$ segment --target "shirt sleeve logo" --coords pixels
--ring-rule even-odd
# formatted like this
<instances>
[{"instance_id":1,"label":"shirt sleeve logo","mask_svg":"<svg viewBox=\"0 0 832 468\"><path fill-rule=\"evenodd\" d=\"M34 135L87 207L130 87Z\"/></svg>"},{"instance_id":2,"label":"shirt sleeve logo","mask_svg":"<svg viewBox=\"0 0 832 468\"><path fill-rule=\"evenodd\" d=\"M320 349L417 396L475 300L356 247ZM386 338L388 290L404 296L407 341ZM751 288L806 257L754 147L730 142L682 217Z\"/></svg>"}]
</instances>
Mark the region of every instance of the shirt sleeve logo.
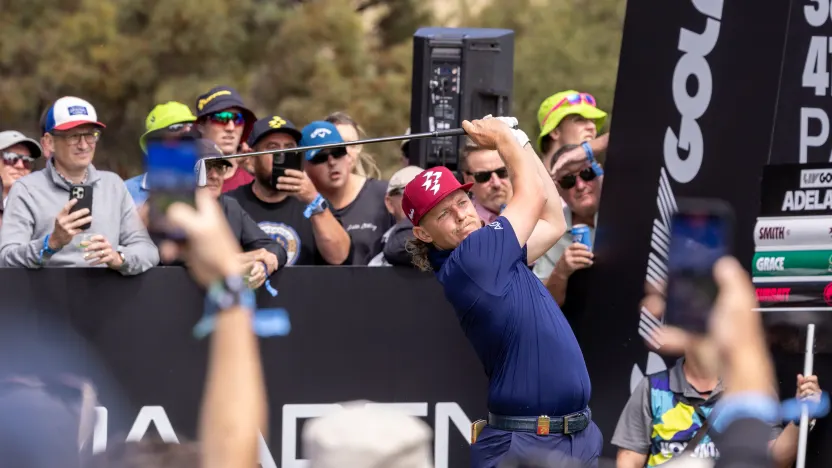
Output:
<instances>
[{"instance_id":1,"label":"shirt sleeve logo","mask_svg":"<svg viewBox=\"0 0 832 468\"><path fill-rule=\"evenodd\" d=\"M424 174L425 181L422 187L425 188L425 191L432 191L436 195L440 188L440 182L441 172L437 171L429 171Z\"/></svg>"},{"instance_id":2,"label":"shirt sleeve logo","mask_svg":"<svg viewBox=\"0 0 832 468\"><path fill-rule=\"evenodd\" d=\"M503 228L500 222L498 221L496 221L489 224L487 225L490 227L496 230L502 230Z\"/></svg>"}]
</instances>

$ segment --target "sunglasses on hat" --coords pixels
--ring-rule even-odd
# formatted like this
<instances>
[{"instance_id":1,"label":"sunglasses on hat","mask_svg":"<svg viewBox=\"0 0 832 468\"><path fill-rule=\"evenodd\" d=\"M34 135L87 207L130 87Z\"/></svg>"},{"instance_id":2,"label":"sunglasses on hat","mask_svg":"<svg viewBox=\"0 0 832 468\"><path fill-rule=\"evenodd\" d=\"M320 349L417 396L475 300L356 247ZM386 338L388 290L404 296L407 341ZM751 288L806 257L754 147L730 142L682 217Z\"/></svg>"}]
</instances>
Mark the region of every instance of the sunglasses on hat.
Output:
<instances>
[{"instance_id":1,"label":"sunglasses on hat","mask_svg":"<svg viewBox=\"0 0 832 468\"><path fill-rule=\"evenodd\" d=\"M233 122L235 126L241 126L245 124L245 117L242 112L221 111L214 113L208 115L207 118L210 122L221 125L226 125L230 122Z\"/></svg>"},{"instance_id":2,"label":"sunglasses on hat","mask_svg":"<svg viewBox=\"0 0 832 468\"><path fill-rule=\"evenodd\" d=\"M166 131L173 133L183 131L189 131L192 127L192 123L188 122L184 123L177 123L170 125L166 127Z\"/></svg>"},{"instance_id":3,"label":"sunglasses on hat","mask_svg":"<svg viewBox=\"0 0 832 468\"><path fill-rule=\"evenodd\" d=\"M577 178L575 174L571 174L563 177L557 182L563 189L568 190L575 186L577 182ZM589 167L582 170L578 175L583 181L588 182L592 181L596 178L596 174L591 167Z\"/></svg>"},{"instance_id":4,"label":"sunglasses on hat","mask_svg":"<svg viewBox=\"0 0 832 468\"><path fill-rule=\"evenodd\" d=\"M484 183L488 182L492 178L492 174L496 174L500 179L505 179L509 177L508 171L506 167L502 167L495 170L489 171L481 171L472 173L467 171L467 173L472 176L477 183Z\"/></svg>"},{"instance_id":5,"label":"sunglasses on hat","mask_svg":"<svg viewBox=\"0 0 832 468\"><path fill-rule=\"evenodd\" d=\"M311 164L316 165L322 164L328 162L330 155L335 159L339 159L347 155L347 151L345 147L339 147L335 148L321 150L311 159L309 161Z\"/></svg>"},{"instance_id":6,"label":"sunglasses on hat","mask_svg":"<svg viewBox=\"0 0 832 468\"><path fill-rule=\"evenodd\" d=\"M562 99L551 108L541 123L541 125L544 125L551 114L561 107L568 105L576 105L584 103L596 108L596 100L591 94L585 93L574 93L569 95L568 95Z\"/></svg>"},{"instance_id":7,"label":"sunglasses on hat","mask_svg":"<svg viewBox=\"0 0 832 468\"><path fill-rule=\"evenodd\" d=\"M30 170L33 168L34 158L29 156L17 153L11 152L2 152L3 161L4 165L9 166L14 166L19 161L21 161L24 168Z\"/></svg>"}]
</instances>

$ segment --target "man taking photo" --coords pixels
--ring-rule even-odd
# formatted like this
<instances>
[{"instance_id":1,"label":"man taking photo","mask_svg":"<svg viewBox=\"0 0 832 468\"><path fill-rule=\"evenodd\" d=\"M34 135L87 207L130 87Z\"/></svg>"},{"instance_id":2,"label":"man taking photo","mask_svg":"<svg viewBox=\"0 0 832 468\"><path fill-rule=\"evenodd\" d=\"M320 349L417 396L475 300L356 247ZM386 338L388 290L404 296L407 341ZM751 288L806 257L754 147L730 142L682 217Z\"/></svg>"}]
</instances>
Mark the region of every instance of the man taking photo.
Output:
<instances>
[{"instance_id":1,"label":"man taking photo","mask_svg":"<svg viewBox=\"0 0 832 468\"><path fill-rule=\"evenodd\" d=\"M106 266L125 275L136 275L158 264L159 255L137 213L123 180L114 173L96 170L92 163L97 143L104 125L98 121L96 111L90 103L76 97L64 97L55 102L46 119L47 134L45 138L54 151L45 168L20 179L13 186L9 196L0 233L0 262L2 266L31 268L73 266ZM92 213L88 208L72 211L78 200L70 200L70 191L80 184L92 188ZM82 228L89 223L89 229Z\"/></svg>"}]
</instances>

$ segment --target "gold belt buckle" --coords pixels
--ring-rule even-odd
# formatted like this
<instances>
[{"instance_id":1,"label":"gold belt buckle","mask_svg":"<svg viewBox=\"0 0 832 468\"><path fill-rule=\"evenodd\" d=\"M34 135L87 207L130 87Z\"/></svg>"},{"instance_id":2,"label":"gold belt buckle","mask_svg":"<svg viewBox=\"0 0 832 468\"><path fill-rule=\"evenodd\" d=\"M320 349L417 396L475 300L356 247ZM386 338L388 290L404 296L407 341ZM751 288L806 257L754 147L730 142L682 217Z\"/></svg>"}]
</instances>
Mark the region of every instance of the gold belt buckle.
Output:
<instances>
[{"instance_id":1,"label":"gold belt buckle","mask_svg":"<svg viewBox=\"0 0 832 468\"><path fill-rule=\"evenodd\" d=\"M537 418L537 435L549 435L550 431L550 417L542 415Z\"/></svg>"},{"instance_id":2,"label":"gold belt buckle","mask_svg":"<svg viewBox=\"0 0 832 468\"><path fill-rule=\"evenodd\" d=\"M564 435L568 435L569 434L568 425L568 417L564 417L563 420L563 433Z\"/></svg>"}]
</instances>

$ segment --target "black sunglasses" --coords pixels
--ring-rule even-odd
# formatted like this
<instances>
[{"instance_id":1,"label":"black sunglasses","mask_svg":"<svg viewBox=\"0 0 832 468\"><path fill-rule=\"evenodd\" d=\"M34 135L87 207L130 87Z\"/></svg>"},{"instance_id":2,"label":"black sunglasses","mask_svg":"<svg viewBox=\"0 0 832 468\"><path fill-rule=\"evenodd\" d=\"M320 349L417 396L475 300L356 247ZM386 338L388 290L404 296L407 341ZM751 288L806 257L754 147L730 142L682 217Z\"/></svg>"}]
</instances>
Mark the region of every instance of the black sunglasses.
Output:
<instances>
[{"instance_id":1,"label":"black sunglasses","mask_svg":"<svg viewBox=\"0 0 832 468\"><path fill-rule=\"evenodd\" d=\"M557 182L563 189L567 190L572 188L576 185L577 179L576 175L571 174L563 177ZM583 181L588 182L592 181L596 178L596 174L591 167L589 167L582 170L578 175Z\"/></svg>"},{"instance_id":2,"label":"black sunglasses","mask_svg":"<svg viewBox=\"0 0 832 468\"><path fill-rule=\"evenodd\" d=\"M475 182L480 183L484 183L488 182L491 178L492 174L496 174L500 179L505 179L509 177L508 171L506 167L504 167L491 171L487 171L473 172L475 173L468 172L468 174L473 176Z\"/></svg>"},{"instance_id":3,"label":"black sunglasses","mask_svg":"<svg viewBox=\"0 0 832 468\"><path fill-rule=\"evenodd\" d=\"M316 165L326 163L331 155L334 159L340 159L348 153L345 147L331 148L333 149L320 150L313 158L309 160L310 163Z\"/></svg>"}]
</instances>

